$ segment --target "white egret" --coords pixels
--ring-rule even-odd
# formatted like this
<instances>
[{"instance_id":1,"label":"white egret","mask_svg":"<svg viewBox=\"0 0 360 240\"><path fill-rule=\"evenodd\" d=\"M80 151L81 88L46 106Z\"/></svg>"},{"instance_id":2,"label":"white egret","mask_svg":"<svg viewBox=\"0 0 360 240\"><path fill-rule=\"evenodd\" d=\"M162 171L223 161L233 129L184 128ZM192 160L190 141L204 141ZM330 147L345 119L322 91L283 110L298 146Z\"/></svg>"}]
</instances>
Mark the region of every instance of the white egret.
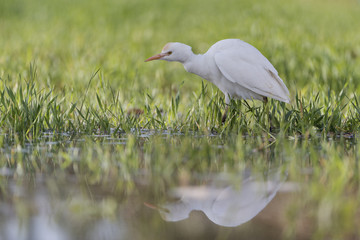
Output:
<instances>
[{"instance_id":1,"label":"white egret","mask_svg":"<svg viewBox=\"0 0 360 240\"><path fill-rule=\"evenodd\" d=\"M233 175L222 174L203 185L197 186L182 186L171 190L169 196L173 200L159 206L146 203L143 203L148 207L158 210L164 220L174 222L187 219L193 210L201 211L214 223L222 226L231 227L238 226L252 219L268 205L276 195L286 178L286 174L284 174L279 170L274 169L269 171L266 176L262 173L253 173L246 170L243 174ZM173 199L179 199L176 201Z\"/></svg>"},{"instance_id":2,"label":"white egret","mask_svg":"<svg viewBox=\"0 0 360 240\"><path fill-rule=\"evenodd\" d=\"M205 54L194 54L190 46L182 43L174 42L167 43L162 50L160 54L155 55L145 60L145 62L155 60L177 61L183 64L186 71L196 74L214 84L224 93L225 97L226 108L222 120L225 121L231 98L242 99L249 99L262 100L266 103L268 97L284 102L289 103L289 92L283 81L279 76L277 71L271 63L253 46L239 39L226 39L218 42L211 46Z\"/></svg>"}]
</instances>

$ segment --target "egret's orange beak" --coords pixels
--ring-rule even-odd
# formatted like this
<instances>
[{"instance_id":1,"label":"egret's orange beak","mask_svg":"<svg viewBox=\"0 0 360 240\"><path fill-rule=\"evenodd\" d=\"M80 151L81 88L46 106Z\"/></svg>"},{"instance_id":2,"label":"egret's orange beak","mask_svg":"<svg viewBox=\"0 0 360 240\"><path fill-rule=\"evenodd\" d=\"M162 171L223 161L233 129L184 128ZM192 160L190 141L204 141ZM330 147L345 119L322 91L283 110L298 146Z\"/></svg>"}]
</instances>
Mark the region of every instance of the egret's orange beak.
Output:
<instances>
[{"instance_id":1,"label":"egret's orange beak","mask_svg":"<svg viewBox=\"0 0 360 240\"><path fill-rule=\"evenodd\" d=\"M145 202L144 201L144 205L149 208L157 210L161 210L168 213L171 212L166 208L165 208L158 206Z\"/></svg>"},{"instance_id":2,"label":"egret's orange beak","mask_svg":"<svg viewBox=\"0 0 360 240\"><path fill-rule=\"evenodd\" d=\"M149 61L161 59L163 57L169 55L166 53L162 53L155 55L145 60L145 62L148 62Z\"/></svg>"}]
</instances>

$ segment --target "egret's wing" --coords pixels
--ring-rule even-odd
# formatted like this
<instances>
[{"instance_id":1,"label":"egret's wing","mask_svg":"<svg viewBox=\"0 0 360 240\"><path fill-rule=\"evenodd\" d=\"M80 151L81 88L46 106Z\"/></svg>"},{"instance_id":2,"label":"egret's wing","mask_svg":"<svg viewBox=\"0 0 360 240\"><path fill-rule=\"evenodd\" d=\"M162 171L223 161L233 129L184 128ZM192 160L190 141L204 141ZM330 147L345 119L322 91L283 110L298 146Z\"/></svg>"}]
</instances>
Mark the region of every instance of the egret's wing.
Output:
<instances>
[{"instance_id":1,"label":"egret's wing","mask_svg":"<svg viewBox=\"0 0 360 240\"><path fill-rule=\"evenodd\" d=\"M279 169L272 169L267 172L266 177L262 174L253 173L236 185L232 185L237 181L231 180L232 184L218 192L217 196L213 199L212 204L208 208L203 210L210 220L219 225L230 227L234 227L242 224L252 219L268 205L275 196L278 191L285 180L287 175L282 173Z\"/></svg>"},{"instance_id":2,"label":"egret's wing","mask_svg":"<svg viewBox=\"0 0 360 240\"><path fill-rule=\"evenodd\" d=\"M222 74L230 81L238 84L260 95L270 97L280 101L289 102L289 92L282 80L278 75L276 70L268 60L255 48L248 44L244 45L239 43L239 47L225 49L214 54L215 61Z\"/></svg>"}]
</instances>

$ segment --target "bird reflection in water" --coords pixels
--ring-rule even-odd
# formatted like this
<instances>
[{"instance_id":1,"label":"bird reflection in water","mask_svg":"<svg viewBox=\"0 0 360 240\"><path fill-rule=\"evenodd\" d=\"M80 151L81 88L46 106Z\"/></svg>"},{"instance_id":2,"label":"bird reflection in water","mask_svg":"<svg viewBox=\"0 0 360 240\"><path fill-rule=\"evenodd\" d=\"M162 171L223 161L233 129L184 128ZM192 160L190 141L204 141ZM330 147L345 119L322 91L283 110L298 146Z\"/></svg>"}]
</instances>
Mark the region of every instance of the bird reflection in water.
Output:
<instances>
[{"instance_id":1,"label":"bird reflection in water","mask_svg":"<svg viewBox=\"0 0 360 240\"><path fill-rule=\"evenodd\" d=\"M236 176L224 175L218 176L211 181L208 185L178 187L170 191L169 197L179 199L174 202L170 202L157 206L145 202L145 206L158 210L164 220L173 222L187 219L193 210L201 211L214 223L222 226L231 227L238 226L252 219L268 205L275 196L282 184L286 178L286 174L279 170L273 170L269 171L264 174L253 174L250 170L246 170L241 174Z\"/></svg>"}]
</instances>

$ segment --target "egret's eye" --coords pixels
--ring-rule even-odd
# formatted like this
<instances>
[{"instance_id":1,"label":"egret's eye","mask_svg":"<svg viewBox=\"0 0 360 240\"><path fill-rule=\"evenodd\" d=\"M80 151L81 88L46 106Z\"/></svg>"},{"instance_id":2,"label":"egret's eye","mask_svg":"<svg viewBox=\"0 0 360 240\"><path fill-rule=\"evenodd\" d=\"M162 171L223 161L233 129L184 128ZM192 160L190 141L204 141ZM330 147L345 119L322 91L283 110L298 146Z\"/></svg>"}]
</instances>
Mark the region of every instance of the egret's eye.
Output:
<instances>
[{"instance_id":1,"label":"egret's eye","mask_svg":"<svg viewBox=\"0 0 360 240\"><path fill-rule=\"evenodd\" d=\"M172 51L167 52L168 55L171 55L172 53Z\"/></svg>"}]
</instances>

